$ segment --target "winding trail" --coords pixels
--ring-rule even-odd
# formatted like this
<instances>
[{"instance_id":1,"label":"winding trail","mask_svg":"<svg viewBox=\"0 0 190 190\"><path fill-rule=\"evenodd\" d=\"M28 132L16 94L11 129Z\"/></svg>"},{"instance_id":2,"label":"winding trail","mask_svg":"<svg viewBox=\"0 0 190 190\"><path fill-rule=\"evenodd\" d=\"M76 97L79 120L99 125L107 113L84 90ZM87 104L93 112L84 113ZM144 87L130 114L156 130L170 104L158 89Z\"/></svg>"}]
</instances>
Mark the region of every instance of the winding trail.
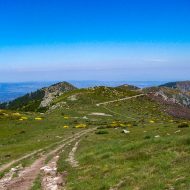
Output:
<instances>
[{"instance_id":1,"label":"winding trail","mask_svg":"<svg viewBox=\"0 0 190 190\"><path fill-rule=\"evenodd\" d=\"M36 178L39 174L40 173L40 169L45 165L45 160L50 156L57 156L59 153L65 146L66 145L78 139L82 136L96 129L94 127L93 129L89 129L82 131L79 132L69 137L62 142L66 142L60 145L59 145L54 149L48 153L44 155L43 155L39 158L30 166L23 169L23 170L18 177L16 177L10 181L4 184L3 185L3 189L0 190L27 190L31 189L32 185ZM44 189L46 189L45 187Z\"/></svg>"},{"instance_id":2,"label":"winding trail","mask_svg":"<svg viewBox=\"0 0 190 190\"><path fill-rule=\"evenodd\" d=\"M106 105L112 103L123 101L132 99L144 96L148 95L146 94L141 94L133 96L120 99L109 101L96 104L96 106L100 106L103 105L102 108L106 109L108 111L113 114L118 115L122 117L131 119L135 120L137 119L130 116L127 116L123 114L121 114L110 109L105 106Z\"/></svg>"},{"instance_id":3,"label":"winding trail","mask_svg":"<svg viewBox=\"0 0 190 190\"><path fill-rule=\"evenodd\" d=\"M96 106L105 105L112 103L123 101L127 100L132 99L143 96L146 96L146 94L138 94L140 95L130 96L132 97L127 97L115 100L104 102L96 104Z\"/></svg>"},{"instance_id":4,"label":"winding trail","mask_svg":"<svg viewBox=\"0 0 190 190\"><path fill-rule=\"evenodd\" d=\"M43 149L38 149L40 150L35 151L24 156L19 158L19 159L14 160L8 163L1 166L0 168L0 172L2 172L9 168L13 165L23 160L31 157L34 156L34 155L39 153L43 151Z\"/></svg>"}]
</instances>

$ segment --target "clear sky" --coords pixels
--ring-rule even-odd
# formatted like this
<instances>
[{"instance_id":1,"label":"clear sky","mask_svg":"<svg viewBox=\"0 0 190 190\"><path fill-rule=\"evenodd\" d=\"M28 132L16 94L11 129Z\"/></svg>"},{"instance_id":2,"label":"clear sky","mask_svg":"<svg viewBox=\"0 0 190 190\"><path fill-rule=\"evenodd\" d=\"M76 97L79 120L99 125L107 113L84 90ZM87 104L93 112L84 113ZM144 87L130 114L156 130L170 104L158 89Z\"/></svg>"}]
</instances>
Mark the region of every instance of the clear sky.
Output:
<instances>
[{"instance_id":1,"label":"clear sky","mask_svg":"<svg viewBox=\"0 0 190 190\"><path fill-rule=\"evenodd\" d=\"M79 0L0 0L0 82L9 81L17 81L72 80L126 80L130 81L155 80L190 80L189 74L190 70L190 0Z\"/></svg>"}]
</instances>

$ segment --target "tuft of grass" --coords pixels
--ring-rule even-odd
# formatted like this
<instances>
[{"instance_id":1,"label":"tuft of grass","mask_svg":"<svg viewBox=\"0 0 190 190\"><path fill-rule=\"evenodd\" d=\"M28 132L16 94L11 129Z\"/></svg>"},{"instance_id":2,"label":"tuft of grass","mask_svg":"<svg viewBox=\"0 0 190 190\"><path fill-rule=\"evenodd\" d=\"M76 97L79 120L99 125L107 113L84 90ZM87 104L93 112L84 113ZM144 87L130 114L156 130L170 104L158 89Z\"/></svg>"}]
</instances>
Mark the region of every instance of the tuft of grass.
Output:
<instances>
[{"instance_id":1,"label":"tuft of grass","mask_svg":"<svg viewBox=\"0 0 190 190\"><path fill-rule=\"evenodd\" d=\"M95 134L99 135L103 134L107 134L110 133L106 130L98 130L100 131L96 131Z\"/></svg>"},{"instance_id":2,"label":"tuft of grass","mask_svg":"<svg viewBox=\"0 0 190 190\"><path fill-rule=\"evenodd\" d=\"M32 188L29 190L41 190L42 189L41 184L41 176L39 175L34 182Z\"/></svg>"},{"instance_id":3,"label":"tuft of grass","mask_svg":"<svg viewBox=\"0 0 190 190\"><path fill-rule=\"evenodd\" d=\"M182 123L178 125L178 128L188 128L189 126L189 124L187 123Z\"/></svg>"}]
</instances>

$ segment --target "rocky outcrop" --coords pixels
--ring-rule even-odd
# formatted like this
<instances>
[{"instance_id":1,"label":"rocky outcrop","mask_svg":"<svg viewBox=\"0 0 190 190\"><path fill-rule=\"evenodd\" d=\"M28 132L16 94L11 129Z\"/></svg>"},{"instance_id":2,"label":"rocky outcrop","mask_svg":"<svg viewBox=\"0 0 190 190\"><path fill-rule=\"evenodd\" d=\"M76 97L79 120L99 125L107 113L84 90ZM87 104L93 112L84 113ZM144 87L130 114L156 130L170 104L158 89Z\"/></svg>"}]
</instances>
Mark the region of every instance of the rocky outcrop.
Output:
<instances>
[{"instance_id":1,"label":"rocky outcrop","mask_svg":"<svg viewBox=\"0 0 190 190\"><path fill-rule=\"evenodd\" d=\"M182 92L190 92L190 81L181 81L179 82L172 82L161 85L160 87L166 87L180 90Z\"/></svg>"},{"instance_id":2,"label":"rocky outcrop","mask_svg":"<svg viewBox=\"0 0 190 190\"><path fill-rule=\"evenodd\" d=\"M145 93L153 100L157 102L162 105L167 113L175 117L181 118L190 119L190 81L186 81L182 82L175 82L167 83L158 87L154 87L143 89L144 93Z\"/></svg>"},{"instance_id":3,"label":"rocky outcrop","mask_svg":"<svg viewBox=\"0 0 190 190\"><path fill-rule=\"evenodd\" d=\"M65 82L61 82L59 83L58 83L49 87L43 88L31 93L27 94L12 101L2 104L0 104L0 108L3 109L7 109L23 111L38 111L42 112L46 111L53 100L55 98L61 95L66 92L76 89L72 84Z\"/></svg>"},{"instance_id":4,"label":"rocky outcrop","mask_svg":"<svg viewBox=\"0 0 190 190\"><path fill-rule=\"evenodd\" d=\"M77 88L72 85L66 82L61 82L63 83L58 83L47 88L45 88L43 89L45 93L43 100L41 102L40 106L41 108L48 107L50 105L54 98L55 98L61 95L66 92L76 89Z\"/></svg>"}]
</instances>

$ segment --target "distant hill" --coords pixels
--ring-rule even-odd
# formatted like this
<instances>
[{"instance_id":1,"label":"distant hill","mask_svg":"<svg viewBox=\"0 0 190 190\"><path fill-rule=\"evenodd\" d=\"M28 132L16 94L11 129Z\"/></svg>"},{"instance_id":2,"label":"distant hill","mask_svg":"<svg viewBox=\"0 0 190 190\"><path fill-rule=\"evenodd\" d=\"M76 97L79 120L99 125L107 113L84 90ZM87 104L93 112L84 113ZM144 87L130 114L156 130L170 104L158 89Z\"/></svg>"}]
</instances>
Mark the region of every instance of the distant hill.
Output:
<instances>
[{"instance_id":1,"label":"distant hill","mask_svg":"<svg viewBox=\"0 0 190 190\"><path fill-rule=\"evenodd\" d=\"M121 89L132 90L137 90L141 89L133 85L124 84L126 85L122 85L115 88Z\"/></svg>"},{"instance_id":2,"label":"distant hill","mask_svg":"<svg viewBox=\"0 0 190 190\"><path fill-rule=\"evenodd\" d=\"M159 86L162 87L167 87L175 89L178 89L183 92L189 92L190 90L190 81L182 81L178 82L172 82L161 85Z\"/></svg>"},{"instance_id":3,"label":"distant hill","mask_svg":"<svg viewBox=\"0 0 190 190\"><path fill-rule=\"evenodd\" d=\"M176 117L186 118L190 118L190 110L189 112L190 104L190 81L182 81L178 82L172 82L161 85L157 87L146 88L142 90L146 93L149 93L149 97L155 101L159 102L159 104L166 105L166 111Z\"/></svg>"},{"instance_id":4,"label":"distant hill","mask_svg":"<svg viewBox=\"0 0 190 190\"><path fill-rule=\"evenodd\" d=\"M66 82L61 82L38 90L20 97L12 101L0 104L0 109L6 109L24 111L33 111L44 112L48 110L56 109L58 107L62 106L65 102L69 101L77 103L82 105L87 104L96 103L118 99L136 95L141 93L146 94L153 101L155 101L161 105L164 105L166 108L166 112L176 117L185 118L190 118L190 81L186 81L182 82L172 82L157 86L141 89L133 85L126 84L115 87L99 86L88 88L78 89L70 83Z\"/></svg>"},{"instance_id":5,"label":"distant hill","mask_svg":"<svg viewBox=\"0 0 190 190\"><path fill-rule=\"evenodd\" d=\"M31 82L3 83L0 82L0 103L11 101L12 101L17 98L23 96L28 93L35 92L35 91L44 87L47 87L54 84L60 82L58 81L39 81L37 82ZM72 84L78 88L86 88L98 86L104 86L115 87L119 86L123 84L128 84L142 88L154 86L158 86L167 82L159 81L97 81L93 80L77 81L72 80L70 81L66 81Z\"/></svg>"},{"instance_id":6,"label":"distant hill","mask_svg":"<svg viewBox=\"0 0 190 190\"><path fill-rule=\"evenodd\" d=\"M77 89L76 87L71 84L67 82L61 82L48 87L43 88L31 93L29 93L12 101L1 104L0 103L0 108L3 109L8 109L24 111L45 111L50 104L53 99L61 95L65 92L71 91L72 90Z\"/></svg>"}]
</instances>

